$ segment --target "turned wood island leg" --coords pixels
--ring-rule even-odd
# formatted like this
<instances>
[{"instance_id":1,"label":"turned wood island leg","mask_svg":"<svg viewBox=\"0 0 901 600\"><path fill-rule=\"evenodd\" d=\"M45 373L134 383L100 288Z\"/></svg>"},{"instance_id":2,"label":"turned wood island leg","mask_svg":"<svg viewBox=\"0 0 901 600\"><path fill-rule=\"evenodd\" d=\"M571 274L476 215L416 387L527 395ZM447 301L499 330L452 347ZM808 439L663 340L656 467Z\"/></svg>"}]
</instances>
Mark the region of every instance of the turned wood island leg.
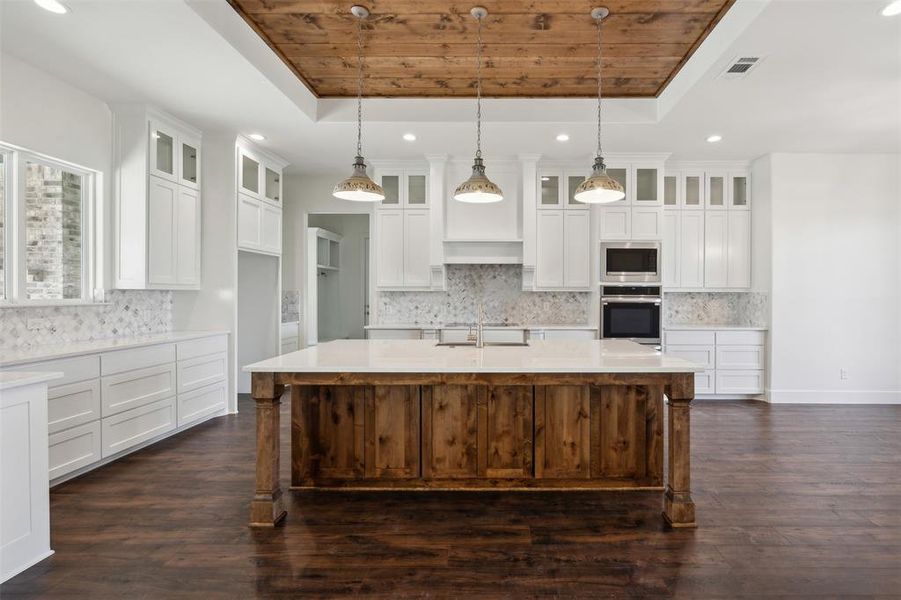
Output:
<instances>
[{"instance_id":1,"label":"turned wood island leg","mask_svg":"<svg viewBox=\"0 0 901 600\"><path fill-rule=\"evenodd\" d=\"M678 374L673 376L671 384L668 389L667 415L668 419L668 475L664 498L663 517L670 526L681 528L696 527L695 516L695 507L690 494L690 407L694 394L694 374Z\"/></svg>"},{"instance_id":2,"label":"turned wood island leg","mask_svg":"<svg viewBox=\"0 0 901 600\"><path fill-rule=\"evenodd\" d=\"M285 386L275 384L274 373L252 373L252 395L256 405L256 478L255 493L251 503L250 527L273 527L286 516L285 502L279 480L280 430L279 426L281 397Z\"/></svg>"}]
</instances>

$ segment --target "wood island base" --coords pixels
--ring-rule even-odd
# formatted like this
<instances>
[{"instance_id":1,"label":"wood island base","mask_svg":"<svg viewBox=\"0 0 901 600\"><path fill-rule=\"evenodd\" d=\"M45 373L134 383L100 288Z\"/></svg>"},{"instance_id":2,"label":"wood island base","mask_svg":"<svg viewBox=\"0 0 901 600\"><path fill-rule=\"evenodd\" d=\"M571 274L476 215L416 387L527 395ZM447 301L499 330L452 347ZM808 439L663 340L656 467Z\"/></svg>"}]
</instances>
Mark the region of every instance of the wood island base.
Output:
<instances>
[{"instance_id":1,"label":"wood island base","mask_svg":"<svg viewBox=\"0 0 901 600\"><path fill-rule=\"evenodd\" d=\"M318 488L350 490L542 490L662 490L664 521L673 527L695 527L695 510L690 494L690 437L689 414L694 388L693 373L421 373L289 373L253 372L252 387L257 409L257 464L256 491L251 503L251 526L274 526L287 515L279 477L279 404L286 385L291 387L291 489ZM664 481L663 412L665 394L668 400L668 475Z\"/></svg>"}]
</instances>

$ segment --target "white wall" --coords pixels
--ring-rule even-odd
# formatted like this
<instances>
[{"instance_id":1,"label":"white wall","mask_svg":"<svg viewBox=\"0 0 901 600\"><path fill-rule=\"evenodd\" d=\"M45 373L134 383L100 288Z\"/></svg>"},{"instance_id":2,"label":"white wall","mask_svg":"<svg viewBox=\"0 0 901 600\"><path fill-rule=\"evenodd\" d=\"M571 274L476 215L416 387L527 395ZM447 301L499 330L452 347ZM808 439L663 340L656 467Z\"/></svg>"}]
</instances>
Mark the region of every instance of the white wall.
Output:
<instances>
[{"instance_id":1,"label":"white wall","mask_svg":"<svg viewBox=\"0 0 901 600\"><path fill-rule=\"evenodd\" d=\"M238 308L236 337L237 349L237 393L250 393L251 376L241 371L242 367L280 354L279 333L280 314L279 281L279 261L277 257L242 251L238 253Z\"/></svg>"},{"instance_id":2,"label":"white wall","mask_svg":"<svg viewBox=\"0 0 901 600\"><path fill-rule=\"evenodd\" d=\"M772 205L771 402L901 403L901 241L901 169L898 155L861 155L775 154L770 157ZM847 370L847 379L841 380L841 369Z\"/></svg>"},{"instance_id":3,"label":"white wall","mask_svg":"<svg viewBox=\"0 0 901 600\"><path fill-rule=\"evenodd\" d=\"M332 191L336 183L349 175L349 171L311 175L302 175L292 174L285 177L283 188L285 199L283 209L283 255L282 260L283 290L300 290L301 316L302 322L307 318L306 259L308 216L310 213L329 214L363 214L369 216L370 232L373 225L372 216L374 208L371 204L340 200L332 197ZM371 252L370 261L370 273L374 276L374 259ZM370 290L370 303L374 301ZM300 330L306 331L302 323Z\"/></svg>"},{"instance_id":4,"label":"white wall","mask_svg":"<svg viewBox=\"0 0 901 600\"><path fill-rule=\"evenodd\" d=\"M364 250L369 234L369 215L333 215L311 214L308 218L309 227L321 227L343 236L340 245L340 264L338 273L329 272L325 277L319 277L319 329L318 338L320 342L332 339L360 339L364 337L363 309L366 293L364 286Z\"/></svg>"},{"instance_id":5,"label":"white wall","mask_svg":"<svg viewBox=\"0 0 901 600\"><path fill-rule=\"evenodd\" d=\"M0 54L0 140L99 172L99 225L96 251L99 262L96 287L106 287L105 282L111 281L112 244L104 244L103 231L111 232L110 190L112 118L109 106L103 101L41 70L35 68L7 54Z\"/></svg>"}]
</instances>

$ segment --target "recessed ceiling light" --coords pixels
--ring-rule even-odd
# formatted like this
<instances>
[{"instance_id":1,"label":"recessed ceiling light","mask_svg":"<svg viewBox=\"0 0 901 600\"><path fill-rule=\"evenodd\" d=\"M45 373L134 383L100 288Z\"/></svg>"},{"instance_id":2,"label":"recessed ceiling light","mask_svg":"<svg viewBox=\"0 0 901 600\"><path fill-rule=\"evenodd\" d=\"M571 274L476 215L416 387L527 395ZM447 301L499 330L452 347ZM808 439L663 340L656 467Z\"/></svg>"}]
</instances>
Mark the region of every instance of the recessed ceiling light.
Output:
<instances>
[{"instance_id":1,"label":"recessed ceiling light","mask_svg":"<svg viewBox=\"0 0 901 600\"><path fill-rule=\"evenodd\" d=\"M550 179L550 177L548 176L542 176L541 179L541 181L549 181Z\"/></svg>"},{"instance_id":2,"label":"recessed ceiling light","mask_svg":"<svg viewBox=\"0 0 901 600\"><path fill-rule=\"evenodd\" d=\"M58 14L66 14L69 9L64 5L57 0L34 0L37 5L46 10L53 13Z\"/></svg>"},{"instance_id":3,"label":"recessed ceiling light","mask_svg":"<svg viewBox=\"0 0 901 600\"><path fill-rule=\"evenodd\" d=\"M723 138L721 135L715 134L711 135L707 138L707 142L712 143L720 142Z\"/></svg>"},{"instance_id":4,"label":"recessed ceiling light","mask_svg":"<svg viewBox=\"0 0 901 600\"><path fill-rule=\"evenodd\" d=\"M901 14L901 0L895 0L888 5L882 10L881 14L884 16L895 16Z\"/></svg>"},{"instance_id":5,"label":"recessed ceiling light","mask_svg":"<svg viewBox=\"0 0 901 600\"><path fill-rule=\"evenodd\" d=\"M404 140L409 142L416 141L417 138L415 134L411 133L406 133L402 136Z\"/></svg>"},{"instance_id":6,"label":"recessed ceiling light","mask_svg":"<svg viewBox=\"0 0 901 600\"><path fill-rule=\"evenodd\" d=\"M565 133L561 133L556 136L556 140L559 142L565 142L570 140L570 136Z\"/></svg>"},{"instance_id":7,"label":"recessed ceiling light","mask_svg":"<svg viewBox=\"0 0 901 600\"><path fill-rule=\"evenodd\" d=\"M257 133L252 133L254 134L249 134L249 138L255 141L263 141L267 138L261 134Z\"/></svg>"}]
</instances>

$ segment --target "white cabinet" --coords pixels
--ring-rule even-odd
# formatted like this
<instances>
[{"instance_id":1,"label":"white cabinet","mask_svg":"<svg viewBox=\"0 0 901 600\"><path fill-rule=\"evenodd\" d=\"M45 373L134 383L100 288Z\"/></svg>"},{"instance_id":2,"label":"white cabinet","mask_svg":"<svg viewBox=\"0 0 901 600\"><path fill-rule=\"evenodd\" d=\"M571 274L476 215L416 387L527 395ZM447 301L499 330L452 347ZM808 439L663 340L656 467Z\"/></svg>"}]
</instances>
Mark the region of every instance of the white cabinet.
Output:
<instances>
[{"instance_id":1,"label":"white cabinet","mask_svg":"<svg viewBox=\"0 0 901 600\"><path fill-rule=\"evenodd\" d=\"M148 242L149 250L148 277L151 287L168 289L195 288L200 285L200 243L201 229L199 191L150 175L148 207Z\"/></svg>"},{"instance_id":2,"label":"white cabinet","mask_svg":"<svg viewBox=\"0 0 901 600\"><path fill-rule=\"evenodd\" d=\"M704 213L700 211L664 210L663 240L664 288L701 288L704 284L704 261L705 257L704 238Z\"/></svg>"},{"instance_id":3,"label":"white cabinet","mask_svg":"<svg viewBox=\"0 0 901 600\"><path fill-rule=\"evenodd\" d=\"M427 170L406 165L400 164L390 167L381 167L376 170L374 179L384 188L385 199L376 205L375 230L376 286L381 289L407 290L426 290L431 288L431 213L429 207L429 179Z\"/></svg>"},{"instance_id":4,"label":"white cabinet","mask_svg":"<svg viewBox=\"0 0 901 600\"><path fill-rule=\"evenodd\" d=\"M283 160L260 149L244 138L239 138L236 148L238 183L237 206L237 247L242 250L278 256L282 255L282 219L283 170L286 164Z\"/></svg>"},{"instance_id":5,"label":"white cabinet","mask_svg":"<svg viewBox=\"0 0 901 600\"><path fill-rule=\"evenodd\" d=\"M680 262L681 258L681 211L665 210L663 217L662 267L663 271L662 280L664 288L672 288L679 287L681 276Z\"/></svg>"},{"instance_id":6,"label":"white cabinet","mask_svg":"<svg viewBox=\"0 0 901 600\"><path fill-rule=\"evenodd\" d=\"M724 211L707 211L705 215L705 267L704 286L708 288L723 288L727 286L727 279L728 226L728 214Z\"/></svg>"},{"instance_id":7,"label":"white cabinet","mask_svg":"<svg viewBox=\"0 0 901 600\"><path fill-rule=\"evenodd\" d=\"M90 380L53 387L48 393L48 430L51 434L92 421L99 419L101 415L100 394L100 383L98 379Z\"/></svg>"},{"instance_id":8,"label":"white cabinet","mask_svg":"<svg viewBox=\"0 0 901 600\"><path fill-rule=\"evenodd\" d=\"M536 228L537 239L536 248L536 289L574 290L582 290L590 287L590 212L583 210L540 210L537 215Z\"/></svg>"},{"instance_id":9,"label":"white cabinet","mask_svg":"<svg viewBox=\"0 0 901 600\"><path fill-rule=\"evenodd\" d=\"M73 427L57 433L51 433L48 438L49 454L49 480L52 481L76 470L101 460L102 456L101 435L101 421L97 419L79 426Z\"/></svg>"},{"instance_id":10,"label":"white cabinet","mask_svg":"<svg viewBox=\"0 0 901 600\"><path fill-rule=\"evenodd\" d=\"M237 217L238 225L238 248L267 254L280 255L282 250L282 209L267 202L239 192Z\"/></svg>"},{"instance_id":11,"label":"white cabinet","mask_svg":"<svg viewBox=\"0 0 901 600\"><path fill-rule=\"evenodd\" d=\"M403 210L403 227L403 283L405 287L428 287L430 282L429 239L430 215L429 210Z\"/></svg>"},{"instance_id":12,"label":"white cabinet","mask_svg":"<svg viewBox=\"0 0 901 600\"><path fill-rule=\"evenodd\" d=\"M665 353L701 364L705 370L695 374L695 393L722 396L745 395L757 395L763 393L765 388L765 332L760 330L736 329L712 330L693 330L667 329L664 335Z\"/></svg>"},{"instance_id":13,"label":"white cabinet","mask_svg":"<svg viewBox=\"0 0 901 600\"><path fill-rule=\"evenodd\" d=\"M536 244L536 284L538 288L563 288L564 280L563 266L564 262L564 210L542 210L538 212L536 224L537 239Z\"/></svg>"},{"instance_id":14,"label":"white cabinet","mask_svg":"<svg viewBox=\"0 0 901 600\"><path fill-rule=\"evenodd\" d=\"M662 236L662 224L663 212L660 208L654 207L633 207L631 221L631 238L635 240L649 240L660 239Z\"/></svg>"},{"instance_id":15,"label":"white cabinet","mask_svg":"<svg viewBox=\"0 0 901 600\"><path fill-rule=\"evenodd\" d=\"M733 288L751 288L751 216L749 211L740 210L736 211L730 210L728 214L727 257L727 274L726 287Z\"/></svg>"},{"instance_id":16,"label":"white cabinet","mask_svg":"<svg viewBox=\"0 0 901 600\"><path fill-rule=\"evenodd\" d=\"M600 231L599 233L601 241L616 240L628 240L632 239L632 229L631 225L632 215L632 211L631 207L614 202L608 205L601 206L600 211Z\"/></svg>"},{"instance_id":17,"label":"white cabinet","mask_svg":"<svg viewBox=\"0 0 901 600\"><path fill-rule=\"evenodd\" d=\"M101 424L102 457L106 458L173 430L176 428L176 399L175 396L119 413L111 417L102 419Z\"/></svg>"},{"instance_id":18,"label":"white cabinet","mask_svg":"<svg viewBox=\"0 0 901 600\"><path fill-rule=\"evenodd\" d=\"M114 112L114 167L113 180L115 227L115 287L123 289L198 289L201 281L201 133L173 118L143 106L119 105Z\"/></svg>"},{"instance_id":19,"label":"white cabinet","mask_svg":"<svg viewBox=\"0 0 901 600\"><path fill-rule=\"evenodd\" d=\"M376 213L377 249L377 286L383 288L399 288L404 286L404 214L401 209L395 210L381 210Z\"/></svg>"}]
</instances>

